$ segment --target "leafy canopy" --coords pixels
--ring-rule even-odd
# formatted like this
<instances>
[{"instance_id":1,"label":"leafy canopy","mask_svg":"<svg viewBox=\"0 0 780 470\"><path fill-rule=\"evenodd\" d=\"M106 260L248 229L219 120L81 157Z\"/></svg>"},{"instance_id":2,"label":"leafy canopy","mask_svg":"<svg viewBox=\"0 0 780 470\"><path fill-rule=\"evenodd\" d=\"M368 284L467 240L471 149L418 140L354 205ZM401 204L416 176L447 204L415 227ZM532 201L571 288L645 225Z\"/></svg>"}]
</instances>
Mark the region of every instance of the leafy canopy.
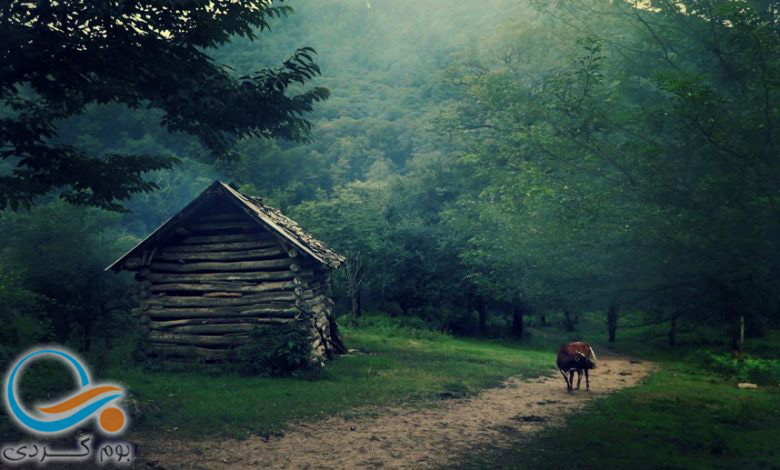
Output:
<instances>
[{"instance_id":1,"label":"leafy canopy","mask_svg":"<svg viewBox=\"0 0 780 470\"><path fill-rule=\"evenodd\" d=\"M171 168L177 161L173 157L111 153L95 156L80 148L58 140L57 123L80 114L91 104L120 103L132 109L145 108L162 110L161 124L169 131L187 133L198 137L215 158L229 158L232 144L240 137L278 137L294 140L305 139L311 124L302 116L312 110L313 103L328 98L328 90L318 87L290 95L291 86L303 85L319 73L311 47L300 48L277 68L267 68L237 78L228 67L216 63L206 52L227 43L235 35L254 40L257 32L268 28L270 20L292 12L289 6L274 6L272 0L204 1L171 2L154 0L107 2L67 0L60 1L4 2L0 12L0 159L7 162L0 178L0 208L30 207L35 198L57 188L68 202L121 210L120 202L135 193L155 190L155 185L142 177L150 171Z\"/></svg>"}]
</instances>

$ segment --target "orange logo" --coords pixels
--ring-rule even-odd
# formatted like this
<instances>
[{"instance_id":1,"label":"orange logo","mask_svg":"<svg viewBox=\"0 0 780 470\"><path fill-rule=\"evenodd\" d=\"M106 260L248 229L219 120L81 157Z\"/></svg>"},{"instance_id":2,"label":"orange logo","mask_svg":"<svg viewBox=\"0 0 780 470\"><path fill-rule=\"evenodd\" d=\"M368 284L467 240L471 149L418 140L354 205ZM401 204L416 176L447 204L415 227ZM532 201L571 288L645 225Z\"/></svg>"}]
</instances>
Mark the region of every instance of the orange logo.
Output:
<instances>
[{"instance_id":1,"label":"orange logo","mask_svg":"<svg viewBox=\"0 0 780 470\"><path fill-rule=\"evenodd\" d=\"M99 429L106 433L113 434L122 430L126 423L125 414L119 407L109 406L125 392L119 387L111 384L91 385L88 372L73 354L59 349L49 348L27 351L13 366L6 379L6 403L11 415L19 425L35 433L54 434L66 431L97 414ZM56 359L74 371L81 386L72 396L57 404L36 407L39 413L33 413L23 408L18 398L16 382L24 366L33 358L47 357Z\"/></svg>"}]
</instances>

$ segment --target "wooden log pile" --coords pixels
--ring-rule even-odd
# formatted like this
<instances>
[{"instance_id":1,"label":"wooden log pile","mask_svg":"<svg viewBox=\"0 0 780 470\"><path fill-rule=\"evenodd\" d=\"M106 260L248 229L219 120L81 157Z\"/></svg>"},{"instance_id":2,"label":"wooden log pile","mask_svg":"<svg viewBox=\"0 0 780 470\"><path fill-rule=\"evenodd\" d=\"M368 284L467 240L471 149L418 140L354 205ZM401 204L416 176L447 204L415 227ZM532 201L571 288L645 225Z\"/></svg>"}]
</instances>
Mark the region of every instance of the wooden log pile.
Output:
<instances>
[{"instance_id":1,"label":"wooden log pile","mask_svg":"<svg viewBox=\"0 0 780 470\"><path fill-rule=\"evenodd\" d=\"M148 250L127 260L124 266L136 269L136 296L140 307L132 311L139 319L147 335L145 353L155 356L221 361L229 358L232 350L248 342L250 333L259 325L270 326L299 322L310 331L315 354L322 358L344 350L332 320L329 268L302 254L289 243L237 212L232 212L201 218L180 228L175 236L157 248Z\"/></svg>"}]
</instances>

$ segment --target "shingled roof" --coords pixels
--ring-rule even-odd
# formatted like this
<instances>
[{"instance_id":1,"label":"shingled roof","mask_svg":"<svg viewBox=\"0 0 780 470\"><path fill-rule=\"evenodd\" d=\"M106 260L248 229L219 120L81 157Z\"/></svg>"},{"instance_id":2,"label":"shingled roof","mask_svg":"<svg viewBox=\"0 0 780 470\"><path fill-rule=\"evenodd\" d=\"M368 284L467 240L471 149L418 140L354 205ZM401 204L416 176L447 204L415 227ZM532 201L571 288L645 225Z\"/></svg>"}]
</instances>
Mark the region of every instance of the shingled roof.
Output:
<instances>
[{"instance_id":1,"label":"shingled roof","mask_svg":"<svg viewBox=\"0 0 780 470\"><path fill-rule=\"evenodd\" d=\"M120 271L125 261L161 245L176 233L176 229L193 216L203 204L212 198L222 196L235 203L251 219L281 239L291 244L318 261L332 268L337 268L344 262L345 258L327 247L325 244L304 231L296 222L284 215L277 209L266 205L258 198L247 196L226 184L219 181L215 181L188 205L166 221L153 232L129 251L106 268L106 270Z\"/></svg>"}]
</instances>

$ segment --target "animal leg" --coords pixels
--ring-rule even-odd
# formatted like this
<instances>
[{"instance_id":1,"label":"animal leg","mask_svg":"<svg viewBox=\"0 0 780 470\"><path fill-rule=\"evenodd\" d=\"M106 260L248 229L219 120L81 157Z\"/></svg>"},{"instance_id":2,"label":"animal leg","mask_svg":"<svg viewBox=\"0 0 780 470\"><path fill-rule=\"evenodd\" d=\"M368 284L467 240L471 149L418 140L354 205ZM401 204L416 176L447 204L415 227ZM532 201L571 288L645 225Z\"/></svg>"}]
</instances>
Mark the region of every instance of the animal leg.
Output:
<instances>
[{"instance_id":1,"label":"animal leg","mask_svg":"<svg viewBox=\"0 0 780 470\"><path fill-rule=\"evenodd\" d=\"M580 388L582 377L582 370L579 370L578 368L577 372L578 380L576 389L579 390Z\"/></svg>"},{"instance_id":2,"label":"animal leg","mask_svg":"<svg viewBox=\"0 0 780 470\"><path fill-rule=\"evenodd\" d=\"M572 389L568 378L564 371L561 369L559 369L559 371L562 375L565 381L567 387L567 391Z\"/></svg>"},{"instance_id":3,"label":"animal leg","mask_svg":"<svg viewBox=\"0 0 780 470\"><path fill-rule=\"evenodd\" d=\"M589 374L588 369L585 369L585 373L586 383L586 390L590 391L589 390Z\"/></svg>"},{"instance_id":4,"label":"animal leg","mask_svg":"<svg viewBox=\"0 0 780 470\"><path fill-rule=\"evenodd\" d=\"M569 383L571 384L569 390L572 391L573 389L574 370L575 369L571 369L569 372Z\"/></svg>"}]
</instances>

